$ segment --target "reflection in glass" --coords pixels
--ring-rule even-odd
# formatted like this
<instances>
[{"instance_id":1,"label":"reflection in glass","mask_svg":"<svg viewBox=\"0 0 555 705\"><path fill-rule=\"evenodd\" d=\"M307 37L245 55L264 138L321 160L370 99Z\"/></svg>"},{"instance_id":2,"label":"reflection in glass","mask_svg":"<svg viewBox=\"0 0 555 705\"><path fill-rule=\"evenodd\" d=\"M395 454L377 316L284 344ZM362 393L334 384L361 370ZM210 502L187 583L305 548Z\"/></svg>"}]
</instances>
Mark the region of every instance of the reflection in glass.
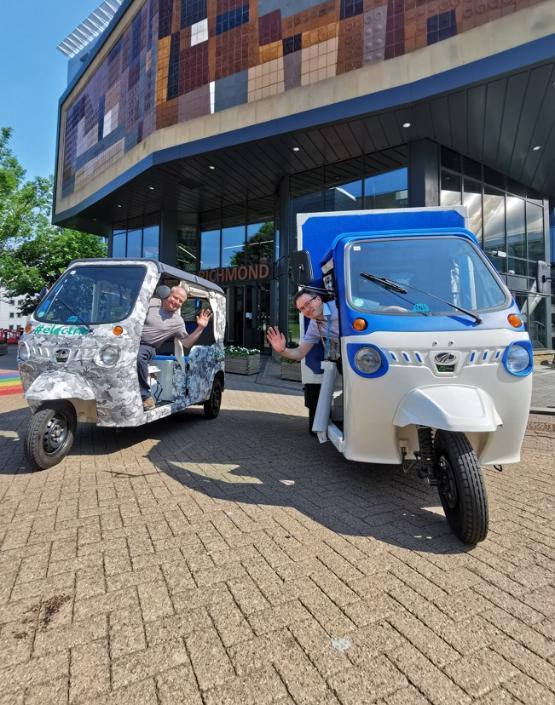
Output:
<instances>
[{"instance_id":1,"label":"reflection in glass","mask_svg":"<svg viewBox=\"0 0 555 705\"><path fill-rule=\"evenodd\" d=\"M142 229L140 228L128 230L127 237L127 258L140 258L142 255Z\"/></svg>"},{"instance_id":2,"label":"reflection in glass","mask_svg":"<svg viewBox=\"0 0 555 705\"><path fill-rule=\"evenodd\" d=\"M482 187L481 183L472 179L465 178L464 182L463 205L467 207L468 217L468 226L471 231L477 238L479 243L482 243L483 236L482 225Z\"/></svg>"},{"instance_id":3,"label":"reflection in glass","mask_svg":"<svg viewBox=\"0 0 555 705\"><path fill-rule=\"evenodd\" d=\"M198 271L198 242L196 234L196 229L193 227L186 227L177 231L177 266L184 271L195 273Z\"/></svg>"},{"instance_id":4,"label":"reflection in glass","mask_svg":"<svg viewBox=\"0 0 555 705\"><path fill-rule=\"evenodd\" d=\"M499 271L504 272L507 263L506 256L505 223L505 199L503 193L487 185L484 185L483 208L484 230L484 249L492 259L496 267Z\"/></svg>"},{"instance_id":5,"label":"reflection in glass","mask_svg":"<svg viewBox=\"0 0 555 705\"><path fill-rule=\"evenodd\" d=\"M532 294L528 294L528 331L534 348L543 348L547 347L546 308L547 302L547 297L542 297Z\"/></svg>"},{"instance_id":6,"label":"reflection in glass","mask_svg":"<svg viewBox=\"0 0 555 705\"><path fill-rule=\"evenodd\" d=\"M112 257L117 258L122 258L126 256L126 231L125 230L121 231L114 231L112 238Z\"/></svg>"},{"instance_id":7,"label":"reflection in glass","mask_svg":"<svg viewBox=\"0 0 555 705\"><path fill-rule=\"evenodd\" d=\"M201 245L201 256L200 269L203 270L216 268L220 266L220 229L214 230L202 231L200 235Z\"/></svg>"},{"instance_id":8,"label":"reflection in glass","mask_svg":"<svg viewBox=\"0 0 555 705\"><path fill-rule=\"evenodd\" d=\"M362 208L362 180L351 181L351 182L334 185L328 188L325 194L325 206L326 210L356 210Z\"/></svg>"},{"instance_id":9,"label":"reflection in glass","mask_svg":"<svg viewBox=\"0 0 555 705\"><path fill-rule=\"evenodd\" d=\"M244 251L235 255L233 264L239 265L244 264L253 264L261 262L266 262L271 263L274 258L274 225L273 220L259 223L252 223L247 226L247 243Z\"/></svg>"},{"instance_id":10,"label":"reflection in glass","mask_svg":"<svg viewBox=\"0 0 555 705\"><path fill-rule=\"evenodd\" d=\"M526 258L525 224L525 202L520 198L511 196L507 196L506 205L507 246L507 252L510 257ZM521 274L526 272L517 272ZM509 262L509 270L511 266Z\"/></svg>"},{"instance_id":11,"label":"reflection in glass","mask_svg":"<svg viewBox=\"0 0 555 705\"><path fill-rule=\"evenodd\" d=\"M365 208L372 209L378 209L404 207L408 205L408 168L402 168L365 178L364 181L364 200Z\"/></svg>"},{"instance_id":12,"label":"reflection in glass","mask_svg":"<svg viewBox=\"0 0 555 705\"><path fill-rule=\"evenodd\" d=\"M143 257L159 260L159 227L155 225L143 229Z\"/></svg>"},{"instance_id":13,"label":"reflection in glass","mask_svg":"<svg viewBox=\"0 0 555 705\"><path fill-rule=\"evenodd\" d=\"M452 206L461 204L461 188L462 180L460 174L453 174L442 170L441 175L441 183L440 206Z\"/></svg>"},{"instance_id":14,"label":"reflection in glass","mask_svg":"<svg viewBox=\"0 0 555 705\"><path fill-rule=\"evenodd\" d=\"M222 267L232 266L234 258L238 253L244 250L245 240L245 226L243 225L222 228Z\"/></svg>"},{"instance_id":15,"label":"reflection in glass","mask_svg":"<svg viewBox=\"0 0 555 705\"><path fill-rule=\"evenodd\" d=\"M545 259L544 225L543 220L543 208L532 203L528 202L526 206L526 220L527 230L528 252L528 259L534 261Z\"/></svg>"}]
</instances>

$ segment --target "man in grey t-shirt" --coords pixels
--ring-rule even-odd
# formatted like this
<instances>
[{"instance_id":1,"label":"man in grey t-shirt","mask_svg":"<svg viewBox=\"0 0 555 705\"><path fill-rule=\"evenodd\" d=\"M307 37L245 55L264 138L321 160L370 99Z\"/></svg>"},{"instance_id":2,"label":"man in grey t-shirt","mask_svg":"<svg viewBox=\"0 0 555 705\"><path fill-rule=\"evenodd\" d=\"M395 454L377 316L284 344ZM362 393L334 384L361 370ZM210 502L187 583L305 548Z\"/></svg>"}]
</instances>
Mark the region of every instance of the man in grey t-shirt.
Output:
<instances>
[{"instance_id":1,"label":"man in grey t-shirt","mask_svg":"<svg viewBox=\"0 0 555 705\"><path fill-rule=\"evenodd\" d=\"M187 293L182 287L176 286L171 289L169 296L164 299L154 298L150 302L141 337L137 361L139 384L144 410L154 409L155 401L150 392L150 387L148 383L148 366L157 349L167 340L176 337L185 343L185 347L192 347L208 324L212 313L208 310L202 310L197 317L197 329L188 335L180 311L187 298Z\"/></svg>"}]
</instances>

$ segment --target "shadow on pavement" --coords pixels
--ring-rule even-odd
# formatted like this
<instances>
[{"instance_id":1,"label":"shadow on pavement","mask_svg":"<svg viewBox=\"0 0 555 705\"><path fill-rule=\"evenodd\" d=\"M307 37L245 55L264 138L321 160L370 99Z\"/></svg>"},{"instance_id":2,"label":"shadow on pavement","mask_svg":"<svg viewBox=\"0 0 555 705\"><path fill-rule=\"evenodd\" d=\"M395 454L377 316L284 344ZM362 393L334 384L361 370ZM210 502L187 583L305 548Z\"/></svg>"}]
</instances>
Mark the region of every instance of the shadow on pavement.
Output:
<instances>
[{"instance_id":1,"label":"shadow on pavement","mask_svg":"<svg viewBox=\"0 0 555 705\"><path fill-rule=\"evenodd\" d=\"M150 467L118 467L109 457L134 446L149 442L152 447L145 451L146 457L160 470L184 487L197 491L209 498L258 506L284 507L300 525L315 522L335 533L371 537L399 546L432 553L459 552L467 550L450 531L442 512L438 495L415 477L405 475L398 466L371 465L346 461L330 443L320 444L307 433L307 418L268 411L224 410L217 419L209 421L204 418L201 407L192 409L142 427L116 430L87 425L79 426L76 441L66 462L89 456L107 457L106 468L102 470L118 480L155 474ZM0 414L0 474L14 474L26 471L23 455L23 436L29 413L27 408Z\"/></svg>"}]
</instances>

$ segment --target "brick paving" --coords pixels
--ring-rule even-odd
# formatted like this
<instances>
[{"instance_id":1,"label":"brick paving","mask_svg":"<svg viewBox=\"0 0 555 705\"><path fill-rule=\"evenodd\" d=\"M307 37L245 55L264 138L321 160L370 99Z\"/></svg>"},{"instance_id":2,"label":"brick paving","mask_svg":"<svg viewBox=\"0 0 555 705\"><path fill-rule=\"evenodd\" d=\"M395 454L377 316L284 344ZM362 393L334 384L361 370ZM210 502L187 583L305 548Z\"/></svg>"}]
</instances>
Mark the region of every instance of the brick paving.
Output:
<instances>
[{"instance_id":1,"label":"brick paving","mask_svg":"<svg viewBox=\"0 0 555 705\"><path fill-rule=\"evenodd\" d=\"M485 469L491 512L489 539L471 550L461 545L448 530L435 492L394 468L349 464L327 444L319 446L308 434L300 395L244 382L243 389L226 390L221 417L207 422L198 410L139 429L116 432L83 426L72 454L60 466L33 475L24 469L20 436L29 414L21 395L0 398L0 704L93 704L282 705L457 705L505 705L555 703L555 638L554 417L531 417L521 464L498 471Z\"/></svg>"}]
</instances>

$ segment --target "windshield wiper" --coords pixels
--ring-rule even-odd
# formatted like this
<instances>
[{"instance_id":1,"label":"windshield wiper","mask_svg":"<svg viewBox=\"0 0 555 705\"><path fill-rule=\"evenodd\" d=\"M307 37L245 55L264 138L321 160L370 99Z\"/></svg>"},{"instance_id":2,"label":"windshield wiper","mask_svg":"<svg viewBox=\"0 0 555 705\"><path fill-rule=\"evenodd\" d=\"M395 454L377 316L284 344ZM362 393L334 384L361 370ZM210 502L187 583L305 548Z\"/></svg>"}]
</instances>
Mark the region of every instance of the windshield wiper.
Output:
<instances>
[{"instance_id":1,"label":"windshield wiper","mask_svg":"<svg viewBox=\"0 0 555 705\"><path fill-rule=\"evenodd\" d=\"M93 333L93 329L84 321L82 317L69 306L63 299L59 298L58 301L60 303L81 323L86 327L89 333Z\"/></svg>"},{"instance_id":2,"label":"windshield wiper","mask_svg":"<svg viewBox=\"0 0 555 705\"><path fill-rule=\"evenodd\" d=\"M398 293L406 294L407 290L397 283L393 281L386 278L364 272L361 272L360 275L364 278L379 284L384 288Z\"/></svg>"},{"instance_id":3,"label":"windshield wiper","mask_svg":"<svg viewBox=\"0 0 555 705\"><path fill-rule=\"evenodd\" d=\"M408 290L395 281L364 272L360 272L360 276L376 283L386 289L396 292L406 294ZM456 305L446 299L427 292L409 284L405 284L406 287L417 292L421 293L445 304L467 315L475 320L478 324L482 322L482 320L480 316L469 310Z\"/></svg>"}]
</instances>

